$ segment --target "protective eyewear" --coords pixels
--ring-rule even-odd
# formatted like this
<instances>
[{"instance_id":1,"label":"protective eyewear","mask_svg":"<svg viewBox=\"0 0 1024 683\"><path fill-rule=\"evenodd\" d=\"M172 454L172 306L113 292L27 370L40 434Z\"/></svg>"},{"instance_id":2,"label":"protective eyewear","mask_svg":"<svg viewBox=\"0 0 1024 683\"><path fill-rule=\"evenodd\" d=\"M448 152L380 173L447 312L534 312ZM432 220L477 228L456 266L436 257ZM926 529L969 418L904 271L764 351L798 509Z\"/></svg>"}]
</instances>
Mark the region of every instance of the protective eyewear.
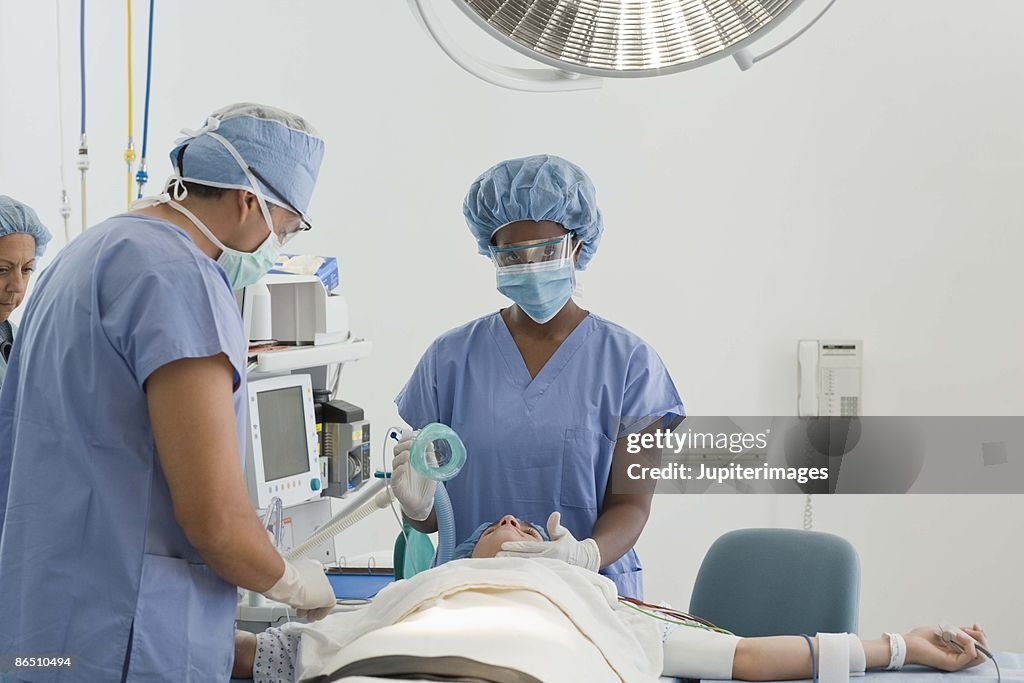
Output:
<instances>
[{"instance_id":1,"label":"protective eyewear","mask_svg":"<svg viewBox=\"0 0 1024 683\"><path fill-rule=\"evenodd\" d=\"M571 244L571 233L558 238L535 240L498 247L493 245L489 247L493 261L497 267L504 267L537 263L565 262L571 258L572 251Z\"/></svg>"},{"instance_id":2,"label":"protective eyewear","mask_svg":"<svg viewBox=\"0 0 1024 683\"><path fill-rule=\"evenodd\" d=\"M302 213L284 199L280 199L283 207L298 217L298 223L297 227L287 229L282 231L278 234L278 238L281 245L286 244L298 234L312 229L312 225L306 220ZM274 194L278 199L284 196L253 167L249 167L250 172Z\"/></svg>"}]
</instances>

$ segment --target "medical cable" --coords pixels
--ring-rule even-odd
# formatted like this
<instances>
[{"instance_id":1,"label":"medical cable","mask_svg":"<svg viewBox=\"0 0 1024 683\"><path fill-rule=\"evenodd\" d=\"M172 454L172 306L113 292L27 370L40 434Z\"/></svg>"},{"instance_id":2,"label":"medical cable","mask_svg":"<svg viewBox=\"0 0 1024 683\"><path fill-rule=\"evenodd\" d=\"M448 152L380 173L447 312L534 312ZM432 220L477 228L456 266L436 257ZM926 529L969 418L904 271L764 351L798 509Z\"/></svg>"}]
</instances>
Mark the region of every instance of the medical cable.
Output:
<instances>
[{"instance_id":1,"label":"medical cable","mask_svg":"<svg viewBox=\"0 0 1024 683\"><path fill-rule=\"evenodd\" d=\"M718 627L710 621L698 616L676 610L673 608L661 605L656 605L644 602L636 599L623 596L618 596L620 601L628 602L634 605L666 613L682 619L691 620L705 625L713 629L718 629Z\"/></svg>"},{"instance_id":2,"label":"medical cable","mask_svg":"<svg viewBox=\"0 0 1024 683\"><path fill-rule=\"evenodd\" d=\"M998 663L990 651L980 645L976 645L977 649L989 658L995 666L997 675L997 683L1001 683L1001 672Z\"/></svg>"},{"instance_id":3,"label":"medical cable","mask_svg":"<svg viewBox=\"0 0 1024 683\"><path fill-rule=\"evenodd\" d=\"M385 438L382 445L382 461L381 470L384 474L385 484L390 497L390 502L388 506L396 520L407 547L408 547L408 534L405 525L395 509L394 504L397 498L391 489L390 480L390 473L387 467L386 461L388 440ZM401 428L393 426L388 428L387 433L390 436L401 433Z\"/></svg>"},{"instance_id":4,"label":"medical cable","mask_svg":"<svg viewBox=\"0 0 1024 683\"><path fill-rule=\"evenodd\" d=\"M87 99L85 61L85 0L80 0L80 24L79 28L80 46L79 54L80 60L80 99L81 113L80 138L78 150L77 166L80 171L81 195L81 231L85 231L87 224L87 183L86 176L90 166L86 132L86 105Z\"/></svg>"},{"instance_id":5,"label":"medical cable","mask_svg":"<svg viewBox=\"0 0 1024 683\"><path fill-rule=\"evenodd\" d=\"M800 634L806 641L810 650L811 662L812 683L817 683L818 679L818 669L819 667L812 641L810 636L806 634Z\"/></svg>"},{"instance_id":6,"label":"medical cable","mask_svg":"<svg viewBox=\"0 0 1024 683\"><path fill-rule=\"evenodd\" d=\"M58 153L61 194L60 195L60 207L59 212L63 221L66 245L70 240L69 223L71 212L70 200L67 190L64 157L62 149L65 140L63 87L62 68L61 27L62 23L61 19L60 0L55 0L56 18L57 64L58 123L59 127Z\"/></svg>"},{"instance_id":7,"label":"medical cable","mask_svg":"<svg viewBox=\"0 0 1024 683\"><path fill-rule=\"evenodd\" d=\"M129 208L132 201L132 193L134 177L133 168L136 157L133 134L133 91L132 46L132 0L126 0L127 76L127 142L123 157L127 167L127 182L126 203Z\"/></svg>"},{"instance_id":8,"label":"medical cable","mask_svg":"<svg viewBox=\"0 0 1024 683\"><path fill-rule=\"evenodd\" d=\"M620 596L618 602L645 615L658 620L673 624L730 635L735 635L729 631L716 626L704 619L659 606L652 605Z\"/></svg>"},{"instance_id":9,"label":"medical cable","mask_svg":"<svg viewBox=\"0 0 1024 683\"><path fill-rule=\"evenodd\" d=\"M988 649L981 645L975 642L976 649L989 658L995 666L997 675L997 683L1001 683L1001 672L998 663L992 653Z\"/></svg>"},{"instance_id":10,"label":"medical cable","mask_svg":"<svg viewBox=\"0 0 1024 683\"><path fill-rule=\"evenodd\" d=\"M143 189L148 180L147 162L148 140L148 132L151 88L153 44L153 29L155 0L150 0L149 5L148 33L146 79L143 120L143 131L141 153L138 169L135 176L135 180L138 188L137 195L140 200L143 196Z\"/></svg>"},{"instance_id":11,"label":"medical cable","mask_svg":"<svg viewBox=\"0 0 1024 683\"><path fill-rule=\"evenodd\" d=\"M340 386L340 384L344 363L336 363L336 370L334 380L331 384L331 393L332 399L337 397Z\"/></svg>"}]
</instances>

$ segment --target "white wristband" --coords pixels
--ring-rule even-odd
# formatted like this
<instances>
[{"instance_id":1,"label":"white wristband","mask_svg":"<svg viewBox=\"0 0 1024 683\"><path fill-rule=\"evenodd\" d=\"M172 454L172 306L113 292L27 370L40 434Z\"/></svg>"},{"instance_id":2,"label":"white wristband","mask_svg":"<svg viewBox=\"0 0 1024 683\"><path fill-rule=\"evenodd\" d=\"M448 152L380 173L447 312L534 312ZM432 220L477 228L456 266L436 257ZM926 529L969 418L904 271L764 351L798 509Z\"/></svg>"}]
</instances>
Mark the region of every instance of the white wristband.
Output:
<instances>
[{"instance_id":1,"label":"white wristband","mask_svg":"<svg viewBox=\"0 0 1024 683\"><path fill-rule=\"evenodd\" d=\"M901 670L905 664L907 651L907 646L905 640L901 634L897 633L883 633L889 639L890 651L890 660L889 664L885 670Z\"/></svg>"}]
</instances>

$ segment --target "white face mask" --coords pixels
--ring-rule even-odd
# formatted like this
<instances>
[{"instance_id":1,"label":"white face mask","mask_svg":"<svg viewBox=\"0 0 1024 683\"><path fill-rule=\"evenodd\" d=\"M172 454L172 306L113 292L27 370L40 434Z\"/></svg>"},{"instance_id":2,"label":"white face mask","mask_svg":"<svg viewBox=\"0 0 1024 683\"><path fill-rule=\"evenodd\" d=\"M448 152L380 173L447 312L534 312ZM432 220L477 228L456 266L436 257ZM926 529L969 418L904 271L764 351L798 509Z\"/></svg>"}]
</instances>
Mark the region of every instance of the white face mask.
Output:
<instances>
[{"instance_id":1,"label":"white face mask","mask_svg":"<svg viewBox=\"0 0 1024 683\"><path fill-rule=\"evenodd\" d=\"M225 246L201 220L179 203L187 197L187 189L178 169L174 172L168 181L162 194L138 200L131 205L132 209L144 208L160 204L167 204L184 215L212 242L222 251L217 261L224 270L232 289L240 289L255 283L272 268L282 246L274 230L268 204L255 177L244 160L231 143L222 136L214 132L219 125L219 119L210 118L204 128L199 131L182 131L192 138L205 134L213 138L225 147L239 165L251 183L251 187L245 189L256 197L269 233L264 241L254 252L244 252Z\"/></svg>"}]
</instances>

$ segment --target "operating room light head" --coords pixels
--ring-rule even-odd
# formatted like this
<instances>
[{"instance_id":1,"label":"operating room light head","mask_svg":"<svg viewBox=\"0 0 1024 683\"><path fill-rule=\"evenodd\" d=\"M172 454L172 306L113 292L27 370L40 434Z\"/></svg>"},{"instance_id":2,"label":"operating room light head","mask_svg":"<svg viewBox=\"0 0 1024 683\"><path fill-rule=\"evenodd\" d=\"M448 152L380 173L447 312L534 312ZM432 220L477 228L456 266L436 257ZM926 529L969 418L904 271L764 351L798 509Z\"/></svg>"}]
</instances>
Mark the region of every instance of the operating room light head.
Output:
<instances>
[{"instance_id":1,"label":"operating room light head","mask_svg":"<svg viewBox=\"0 0 1024 683\"><path fill-rule=\"evenodd\" d=\"M537 530L530 524L511 515L506 515L485 529L476 544L470 557L475 558L494 558L500 550L503 543L513 541L540 541L545 540Z\"/></svg>"}]
</instances>

